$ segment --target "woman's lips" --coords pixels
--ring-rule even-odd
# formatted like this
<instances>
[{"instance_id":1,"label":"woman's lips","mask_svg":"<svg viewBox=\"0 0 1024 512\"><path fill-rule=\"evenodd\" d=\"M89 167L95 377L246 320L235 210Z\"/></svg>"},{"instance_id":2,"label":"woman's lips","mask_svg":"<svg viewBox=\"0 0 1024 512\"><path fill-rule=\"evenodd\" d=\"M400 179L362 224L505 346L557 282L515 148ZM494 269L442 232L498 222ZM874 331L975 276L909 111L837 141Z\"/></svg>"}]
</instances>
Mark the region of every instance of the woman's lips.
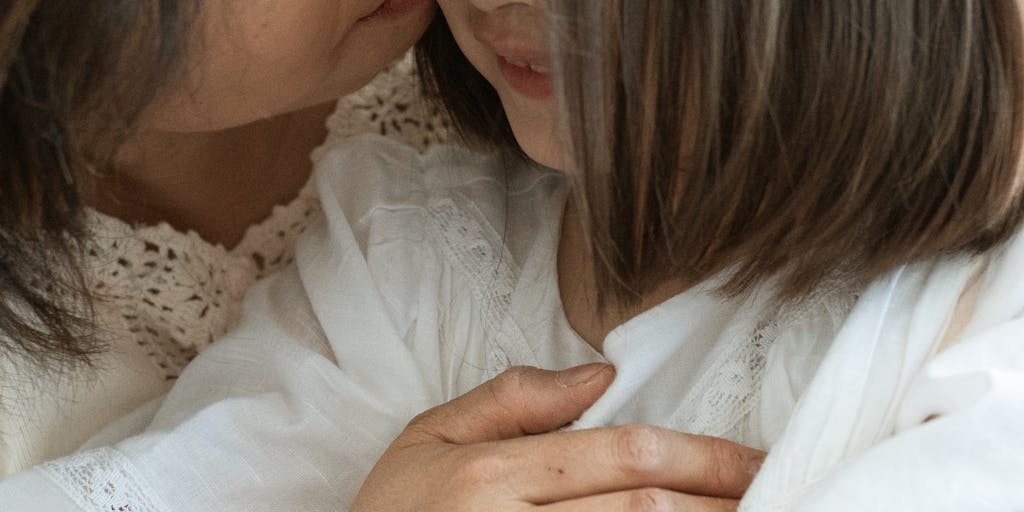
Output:
<instances>
[{"instance_id":1,"label":"woman's lips","mask_svg":"<svg viewBox=\"0 0 1024 512\"><path fill-rule=\"evenodd\" d=\"M546 64L536 64L526 60L519 60L498 55L498 62L499 67L510 87L520 94L528 98L539 100L549 99L553 93L553 86L550 71Z\"/></svg>"},{"instance_id":2,"label":"woman's lips","mask_svg":"<svg viewBox=\"0 0 1024 512\"><path fill-rule=\"evenodd\" d=\"M379 7L370 14L360 19L359 21L366 21L391 19L403 16L416 8L433 0L385 0Z\"/></svg>"}]
</instances>

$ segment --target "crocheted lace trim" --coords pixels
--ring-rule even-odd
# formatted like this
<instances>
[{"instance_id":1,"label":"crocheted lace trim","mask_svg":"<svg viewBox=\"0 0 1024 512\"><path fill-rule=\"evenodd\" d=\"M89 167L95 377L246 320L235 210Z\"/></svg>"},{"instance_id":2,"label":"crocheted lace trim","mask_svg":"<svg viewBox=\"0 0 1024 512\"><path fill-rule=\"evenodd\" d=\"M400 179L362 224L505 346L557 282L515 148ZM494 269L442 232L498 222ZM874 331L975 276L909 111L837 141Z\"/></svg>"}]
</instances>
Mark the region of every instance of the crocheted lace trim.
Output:
<instances>
[{"instance_id":1,"label":"crocheted lace trim","mask_svg":"<svg viewBox=\"0 0 1024 512\"><path fill-rule=\"evenodd\" d=\"M206 242L195 232L182 233L165 223L155 226L133 227L117 219L92 211L87 212L92 232L86 262L93 291L100 300L96 310L101 314L100 325L112 331L112 336L127 332L135 343L146 349L151 359L168 380L176 378L182 369L196 354L239 322L244 293L257 278L274 272L291 262L295 238L304 231L309 219L319 211L319 202L308 185L290 204L276 207L265 221L249 228L242 242L232 250Z\"/></svg>"},{"instance_id":2,"label":"crocheted lace trim","mask_svg":"<svg viewBox=\"0 0 1024 512\"><path fill-rule=\"evenodd\" d=\"M267 219L249 228L241 241L233 250L209 243L195 232L182 233L166 223L152 226L134 226L95 211L87 211L88 221L94 235L86 264L96 295L102 299L97 306L99 322L114 340L126 339L144 348L166 380L173 380L195 355L238 323L244 294L256 279L269 275L292 262L295 240L321 208L313 186L308 183L290 204L275 207ZM358 92L341 100L326 122L329 142L363 133L381 133L422 149L447 140L450 124L445 116L422 100L411 53Z\"/></svg>"},{"instance_id":3,"label":"crocheted lace trim","mask_svg":"<svg viewBox=\"0 0 1024 512\"><path fill-rule=\"evenodd\" d=\"M451 142L453 132L452 124L449 117L437 106L426 101L422 95L413 57L411 53L403 59L398 61L368 86L342 99L334 113L327 120L329 135L323 147L329 147L339 140L356 134L375 133L397 140L423 151L435 145ZM319 151L314 151L314 159L319 158Z\"/></svg>"}]
</instances>

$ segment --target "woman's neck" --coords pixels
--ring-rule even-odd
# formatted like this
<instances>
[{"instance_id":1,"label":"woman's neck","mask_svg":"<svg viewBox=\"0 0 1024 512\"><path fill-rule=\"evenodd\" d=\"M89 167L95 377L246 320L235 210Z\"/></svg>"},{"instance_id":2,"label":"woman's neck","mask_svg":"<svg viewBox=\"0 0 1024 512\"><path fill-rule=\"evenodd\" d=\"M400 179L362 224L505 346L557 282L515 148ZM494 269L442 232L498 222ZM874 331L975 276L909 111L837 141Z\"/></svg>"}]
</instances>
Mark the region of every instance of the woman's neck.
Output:
<instances>
[{"instance_id":1,"label":"woman's neck","mask_svg":"<svg viewBox=\"0 0 1024 512\"><path fill-rule=\"evenodd\" d=\"M267 217L275 206L292 200L307 180L312 170L309 154L326 136L324 120L334 106L329 104L287 114L222 131L198 133L173 133L153 132L141 134L124 145L117 155L116 171L97 179L85 193L86 204L104 213L134 224L152 225L166 222L180 231L195 231L207 241L232 247L240 241L247 228Z\"/></svg>"},{"instance_id":2,"label":"woman's neck","mask_svg":"<svg viewBox=\"0 0 1024 512\"><path fill-rule=\"evenodd\" d=\"M574 200L570 198L564 210L557 258L558 280L561 299L567 320L576 333L599 352L603 352L603 341L609 333L620 325L691 287L695 283L688 283L678 279L669 279L643 296L636 306L626 307L611 303L603 309L598 307L595 262L586 240L582 223Z\"/></svg>"}]
</instances>

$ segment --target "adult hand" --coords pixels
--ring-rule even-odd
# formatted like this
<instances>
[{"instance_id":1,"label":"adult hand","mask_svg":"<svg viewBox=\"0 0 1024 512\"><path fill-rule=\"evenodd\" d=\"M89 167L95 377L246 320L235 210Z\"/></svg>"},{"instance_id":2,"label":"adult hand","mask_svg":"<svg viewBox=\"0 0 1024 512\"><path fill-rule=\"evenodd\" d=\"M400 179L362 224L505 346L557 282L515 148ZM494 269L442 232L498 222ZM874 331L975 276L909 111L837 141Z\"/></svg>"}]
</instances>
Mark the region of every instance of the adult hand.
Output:
<instances>
[{"instance_id":1,"label":"adult hand","mask_svg":"<svg viewBox=\"0 0 1024 512\"><path fill-rule=\"evenodd\" d=\"M717 438L690 435L648 426L625 426L566 432L551 432L579 417L605 390L615 376L610 365L592 364L556 372L516 366L459 398L417 416L385 452L364 483L350 511L356 512L505 511L648 511L663 510L714 511L734 510L763 460L764 453Z\"/></svg>"}]
</instances>

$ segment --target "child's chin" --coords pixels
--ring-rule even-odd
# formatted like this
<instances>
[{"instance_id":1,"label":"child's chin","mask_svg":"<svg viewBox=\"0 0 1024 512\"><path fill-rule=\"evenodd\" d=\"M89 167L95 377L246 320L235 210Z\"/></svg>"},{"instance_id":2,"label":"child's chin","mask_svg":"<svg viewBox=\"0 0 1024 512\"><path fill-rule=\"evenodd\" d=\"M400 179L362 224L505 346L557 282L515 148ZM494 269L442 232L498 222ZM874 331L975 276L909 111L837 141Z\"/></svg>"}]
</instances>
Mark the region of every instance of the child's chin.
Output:
<instances>
[{"instance_id":1,"label":"child's chin","mask_svg":"<svg viewBox=\"0 0 1024 512\"><path fill-rule=\"evenodd\" d=\"M526 156L536 163L557 171L563 172L567 172L569 168L567 164L568 160L561 144L550 138L542 138L534 136L530 137L522 137L516 134L516 139Z\"/></svg>"}]
</instances>

